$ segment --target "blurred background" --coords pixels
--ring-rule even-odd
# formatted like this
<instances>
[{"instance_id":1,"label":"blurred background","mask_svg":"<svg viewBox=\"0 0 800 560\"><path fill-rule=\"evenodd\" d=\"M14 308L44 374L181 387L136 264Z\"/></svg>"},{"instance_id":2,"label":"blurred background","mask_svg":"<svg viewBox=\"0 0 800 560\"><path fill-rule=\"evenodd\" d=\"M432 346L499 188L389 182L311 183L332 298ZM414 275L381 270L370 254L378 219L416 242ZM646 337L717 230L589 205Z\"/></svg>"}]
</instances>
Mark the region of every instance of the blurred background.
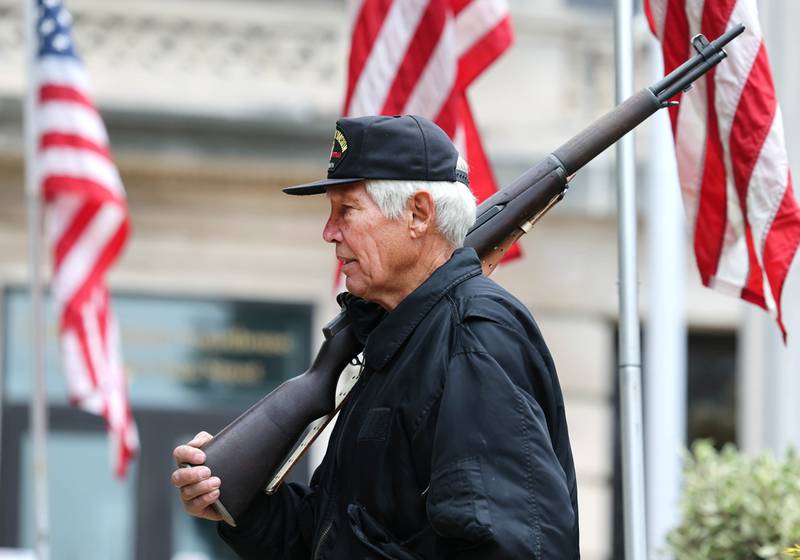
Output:
<instances>
[{"instance_id":1,"label":"blurred background","mask_svg":"<svg viewBox=\"0 0 800 560\"><path fill-rule=\"evenodd\" d=\"M324 197L292 198L279 188L325 175L334 122L342 108L349 38L343 0L70 0L75 40L90 77L128 195L133 235L109 281L119 319L131 400L141 437L141 454L124 482L113 478L103 420L69 407L60 370L52 308L48 336L49 459L53 558L197 560L224 557L212 524L185 516L168 479L173 467L171 450L201 429L215 432L279 382L304 371L321 338L320 328L335 314L333 249L320 238L328 204ZM579 484L582 551L587 560L623 558L616 368L617 306L617 247L614 154L610 150L577 175L565 199L521 241L524 256L493 275L532 310L554 355L565 396ZM509 0L516 42L469 90L472 107L499 184L504 185L614 105L613 8L611 0ZM768 314L702 287L690 249L686 248L683 307L686 321L686 443L702 436L737 444L746 450L779 449L800 439L793 397L799 393L798 323L789 323L789 346L783 347L778 329ZM28 425L31 355L21 105L24 83L21 2L0 0L0 391L2 410L0 450L0 548L31 548L31 445ZM783 111L790 162L800 162L799 41L790 23L800 21L800 5L789 0L760 1L761 20ZM641 311L645 336L648 329L648 170L655 153L648 122L636 134L640 229ZM637 89L653 81L653 42L639 5L634 23ZM800 307L800 282L789 283L784 308ZM307 460L294 475L304 478L310 467Z\"/></svg>"}]
</instances>

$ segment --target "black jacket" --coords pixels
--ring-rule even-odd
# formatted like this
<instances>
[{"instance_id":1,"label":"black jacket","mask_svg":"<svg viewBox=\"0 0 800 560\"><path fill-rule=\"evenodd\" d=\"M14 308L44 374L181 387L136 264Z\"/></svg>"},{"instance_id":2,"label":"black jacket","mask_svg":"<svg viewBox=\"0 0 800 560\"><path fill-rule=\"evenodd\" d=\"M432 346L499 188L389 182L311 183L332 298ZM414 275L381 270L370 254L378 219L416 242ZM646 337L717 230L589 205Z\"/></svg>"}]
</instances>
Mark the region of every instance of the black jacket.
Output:
<instances>
[{"instance_id":1,"label":"black jacket","mask_svg":"<svg viewBox=\"0 0 800 560\"><path fill-rule=\"evenodd\" d=\"M335 426L324 459L308 486L286 484L272 497L258 496L236 529L221 525L220 534L243 558L306 559L507 559L579 559L576 483L561 392L551 357L530 313L506 291L481 274L480 263L472 249L461 249L392 311L369 335L364 352L364 371Z\"/></svg>"}]
</instances>

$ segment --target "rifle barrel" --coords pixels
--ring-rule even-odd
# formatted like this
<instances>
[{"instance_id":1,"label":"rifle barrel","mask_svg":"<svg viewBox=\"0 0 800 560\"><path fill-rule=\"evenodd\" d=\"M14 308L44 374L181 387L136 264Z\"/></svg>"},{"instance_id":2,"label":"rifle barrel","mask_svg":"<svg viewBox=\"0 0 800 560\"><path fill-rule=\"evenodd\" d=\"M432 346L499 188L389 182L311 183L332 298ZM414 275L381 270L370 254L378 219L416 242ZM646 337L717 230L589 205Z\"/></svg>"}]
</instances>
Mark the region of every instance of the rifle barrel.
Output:
<instances>
[{"instance_id":1,"label":"rifle barrel","mask_svg":"<svg viewBox=\"0 0 800 560\"><path fill-rule=\"evenodd\" d=\"M707 72L727 56L723 48L726 45L745 30L745 26L741 23L734 26L722 35L710 43L701 35L696 36L693 41L697 54L679 66L658 82L649 88L662 104L666 102L679 92L686 89L698 78Z\"/></svg>"}]
</instances>

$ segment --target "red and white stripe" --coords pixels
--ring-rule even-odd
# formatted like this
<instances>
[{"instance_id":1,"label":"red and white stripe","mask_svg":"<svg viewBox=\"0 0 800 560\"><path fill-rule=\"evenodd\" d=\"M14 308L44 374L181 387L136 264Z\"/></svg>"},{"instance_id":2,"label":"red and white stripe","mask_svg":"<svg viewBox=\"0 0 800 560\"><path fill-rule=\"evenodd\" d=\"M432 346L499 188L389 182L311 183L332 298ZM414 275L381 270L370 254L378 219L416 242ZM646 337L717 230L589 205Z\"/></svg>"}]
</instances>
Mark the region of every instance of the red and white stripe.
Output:
<instances>
[{"instance_id":1,"label":"red and white stripe","mask_svg":"<svg viewBox=\"0 0 800 560\"><path fill-rule=\"evenodd\" d=\"M782 315L781 296L785 279L800 244L800 209L795 199L785 146L782 121L759 23L755 0L646 0L645 5L651 29L662 43L665 72L670 72L691 55L690 39L698 32L715 39L733 25L743 23L747 30L725 48L729 56L688 92L679 96L680 105L670 109L683 197L689 223L693 233L696 261L704 284L761 306L774 315L785 337Z\"/></svg>"},{"instance_id":2,"label":"red and white stripe","mask_svg":"<svg viewBox=\"0 0 800 560\"><path fill-rule=\"evenodd\" d=\"M496 192L497 188L466 98L466 89L478 75L508 48L512 40L510 17L506 0L350 0L349 7L352 37L344 112L346 116L417 114L435 121L453 140L470 165L470 185L479 202Z\"/></svg>"},{"instance_id":3,"label":"red and white stripe","mask_svg":"<svg viewBox=\"0 0 800 560\"><path fill-rule=\"evenodd\" d=\"M106 130L91 98L86 74L80 62L72 57L44 55L37 59L38 102L36 120L38 145L37 180L47 206L48 241L52 244L54 268L52 287L58 309L63 362L71 402L84 410L104 417L112 440L112 450L117 476L124 476L129 462L138 450L138 435L128 401L127 388L121 357L117 323L110 307L109 293L104 281L107 271L120 255L129 234L129 222L125 191L110 152Z\"/></svg>"}]
</instances>

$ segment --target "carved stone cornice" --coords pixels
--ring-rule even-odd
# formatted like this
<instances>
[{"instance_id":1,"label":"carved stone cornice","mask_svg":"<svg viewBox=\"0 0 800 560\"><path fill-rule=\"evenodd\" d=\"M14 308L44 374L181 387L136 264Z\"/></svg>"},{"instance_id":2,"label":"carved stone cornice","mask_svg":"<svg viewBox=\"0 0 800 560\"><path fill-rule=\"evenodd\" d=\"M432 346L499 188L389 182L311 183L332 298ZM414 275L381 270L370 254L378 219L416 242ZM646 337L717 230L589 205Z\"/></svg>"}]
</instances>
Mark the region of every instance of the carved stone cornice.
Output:
<instances>
[{"instance_id":1,"label":"carved stone cornice","mask_svg":"<svg viewBox=\"0 0 800 560\"><path fill-rule=\"evenodd\" d=\"M70 0L68 6L74 17L74 37L89 72L100 106L130 110L241 116L270 112L309 118L337 115L342 103L347 52L345 0L305 0L301 3L284 0L146 0ZM518 121L514 105L531 110L531 94L549 105L543 115L577 114L583 119L610 100L613 75L611 19L601 13L567 8L560 2L511 2L516 39L513 49L497 64L519 77L522 87L526 76L538 76L537 88L520 91L519 103L501 103L508 118L499 120L499 128ZM22 3L18 0L0 0L0 63L5 70L0 75L0 98L18 97L23 90ZM490 98L510 90L503 80L480 79L476 89L481 102L490 105ZM502 116L491 111L493 122Z\"/></svg>"},{"instance_id":2,"label":"carved stone cornice","mask_svg":"<svg viewBox=\"0 0 800 560\"><path fill-rule=\"evenodd\" d=\"M292 163L324 156L329 146L329 127L341 108L344 92L348 45L345 0L136 0L67 0L74 19L74 37L94 87L96 99L106 121L116 153L152 153L203 158L240 157ZM515 37L514 47L473 84L469 96L487 148L502 184L613 106L613 36L611 13L577 9L559 0L510 0ZM19 101L23 88L22 1L0 0L0 117L0 152L21 152ZM590 182L608 183L603 161ZM640 53L644 25L638 25Z\"/></svg>"},{"instance_id":3,"label":"carved stone cornice","mask_svg":"<svg viewBox=\"0 0 800 560\"><path fill-rule=\"evenodd\" d=\"M338 110L341 97L346 46L343 32L344 8L340 2L309 2L297 3L266 1L138 0L134 2L86 0L71 0L68 6L74 18L74 38L90 74L98 102L103 106L143 110L159 109L185 113L245 114L280 108L288 112L333 114ZM17 0L0 0L0 53L5 71L0 76L0 97L18 96L22 90L22 54L21 3Z\"/></svg>"}]
</instances>

